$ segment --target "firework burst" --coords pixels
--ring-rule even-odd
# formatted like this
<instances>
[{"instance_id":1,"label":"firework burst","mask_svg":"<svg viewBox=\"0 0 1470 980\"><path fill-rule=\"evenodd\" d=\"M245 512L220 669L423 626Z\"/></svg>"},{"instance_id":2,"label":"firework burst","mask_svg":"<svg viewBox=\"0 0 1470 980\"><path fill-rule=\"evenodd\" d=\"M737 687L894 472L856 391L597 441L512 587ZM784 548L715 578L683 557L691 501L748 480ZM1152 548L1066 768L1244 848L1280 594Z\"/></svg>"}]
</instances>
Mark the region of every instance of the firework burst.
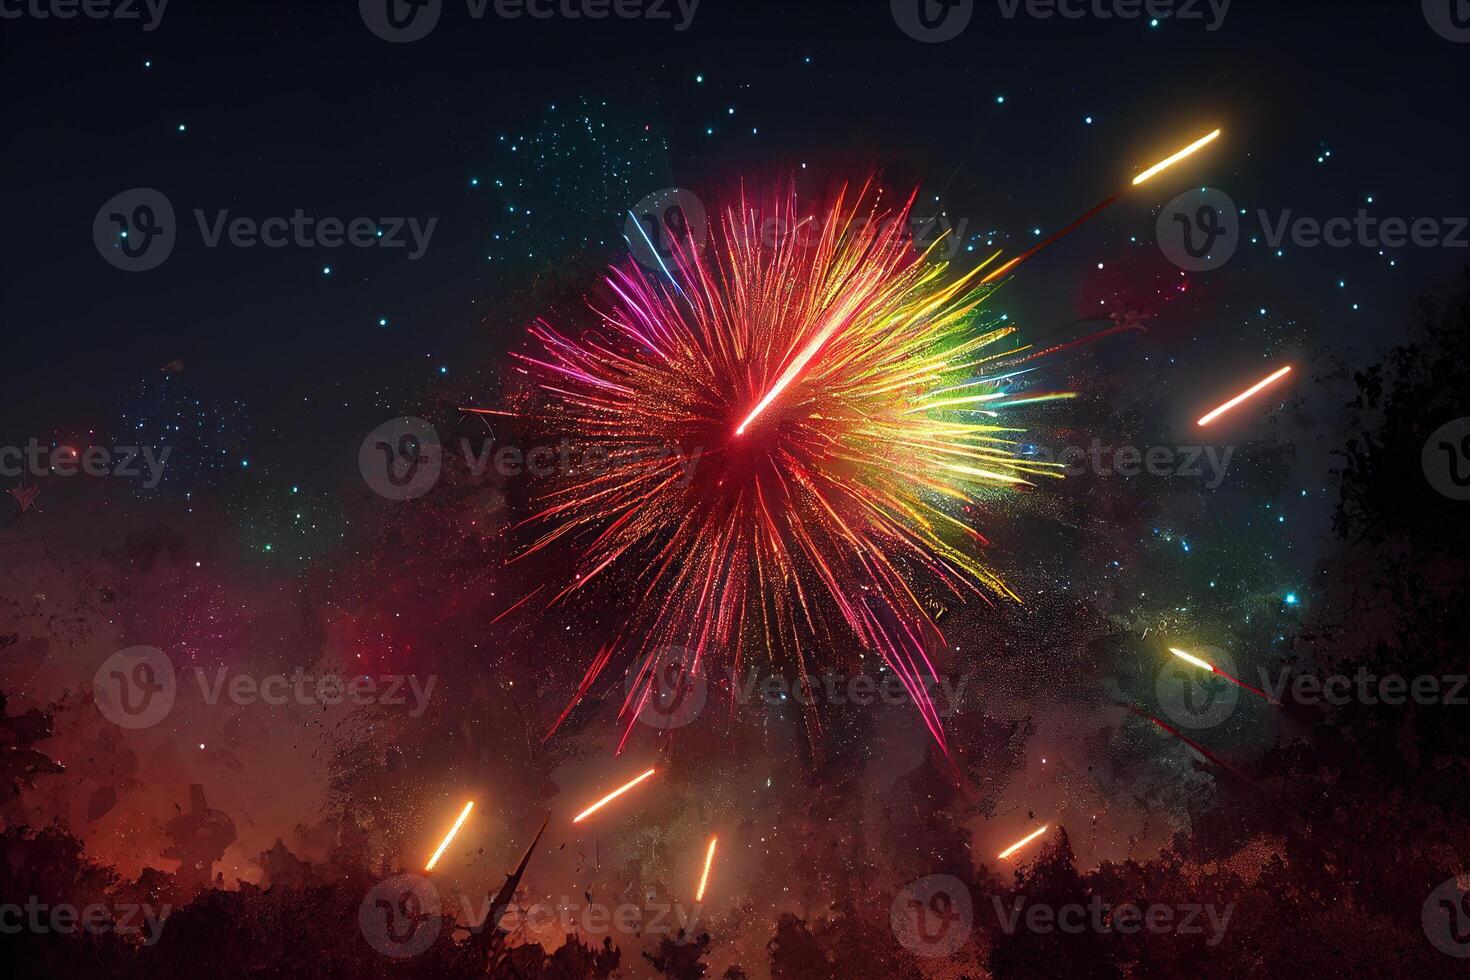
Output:
<instances>
[{"instance_id":1,"label":"firework burst","mask_svg":"<svg viewBox=\"0 0 1470 980\"><path fill-rule=\"evenodd\" d=\"M1015 328L981 314L983 266L955 276L932 253L917 251L908 232L911 201L887 208L871 181L855 193L840 191L823 208L803 216L794 193L758 205L743 194L714 221L707 248L674 245L665 272L652 273L631 262L611 269L596 324L575 339L541 320L531 330L541 350L517 356L534 381L532 403L521 408L584 440L608 465L567 479L542 499L528 523L537 533L526 554L558 545L575 553L569 583L552 602L615 576L635 597L620 635L600 652L584 679L578 700L617 653L636 656L674 648L688 677L709 670L713 656L736 672L752 652L779 651L802 668L812 648L874 650L903 682L940 749L949 752L923 678L936 675L928 654L944 640L927 607L935 596L1017 599L980 555L987 540L970 523L991 498L1057 475L1059 467L1017 457L1016 407L1070 396L1025 389L1029 350L1013 338ZM624 705L625 739L653 687L650 663Z\"/></svg>"}]
</instances>

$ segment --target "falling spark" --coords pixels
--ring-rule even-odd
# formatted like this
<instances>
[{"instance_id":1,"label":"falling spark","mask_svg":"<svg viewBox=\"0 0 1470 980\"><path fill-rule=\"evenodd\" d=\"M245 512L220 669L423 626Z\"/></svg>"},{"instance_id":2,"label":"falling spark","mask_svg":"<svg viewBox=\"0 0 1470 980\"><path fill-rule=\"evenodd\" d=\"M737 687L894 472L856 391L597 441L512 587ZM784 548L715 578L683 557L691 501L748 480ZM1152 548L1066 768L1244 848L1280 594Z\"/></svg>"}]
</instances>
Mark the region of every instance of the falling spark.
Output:
<instances>
[{"instance_id":1,"label":"falling spark","mask_svg":"<svg viewBox=\"0 0 1470 980\"><path fill-rule=\"evenodd\" d=\"M712 864L715 854L717 842L717 836L712 836L709 843L702 874L699 883L696 896L696 902L702 901L704 897Z\"/></svg>"},{"instance_id":2,"label":"falling spark","mask_svg":"<svg viewBox=\"0 0 1470 980\"><path fill-rule=\"evenodd\" d=\"M1169 157L1150 167L1134 178L1132 182L1135 186L1141 184L1174 164L1198 151L1221 135L1221 130L1217 129Z\"/></svg>"},{"instance_id":3,"label":"falling spark","mask_svg":"<svg viewBox=\"0 0 1470 980\"><path fill-rule=\"evenodd\" d=\"M610 802L614 800L655 774L656 769L651 769L604 797L575 817L572 822L577 823L594 813Z\"/></svg>"},{"instance_id":4,"label":"falling spark","mask_svg":"<svg viewBox=\"0 0 1470 980\"><path fill-rule=\"evenodd\" d=\"M1204 427L1226 412L1243 402L1290 373L1292 369L1289 365L1280 369L1243 392L1208 413L1197 421L1198 426Z\"/></svg>"},{"instance_id":5,"label":"falling spark","mask_svg":"<svg viewBox=\"0 0 1470 980\"><path fill-rule=\"evenodd\" d=\"M1180 649L1171 647L1169 651L1179 658L1193 665L1217 675L1271 703L1280 706L1280 702L1270 696L1263 691L1235 677L1211 663Z\"/></svg>"},{"instance_id":6,"label":"falling spark","mask_svg":"<svg viewBox=\"0 0 1470 980\"><path fill-rule=\"evenodd\" d=\"M1120 195L1115 194L1106 198L1065 227L1049 236L1019 255L1014 257L992 271L981 280L982 286L1002 277L1020 264L1072 232L1095 216L1108 208L1119 200ZM1219 128L1163 161L1159 162L1134 178L1132 184L1137 186L1168 167L1190 155L1218 137L1222 133Z\"/></svg>"},{"instance_id":7,"label":"falling spark","mask_svg":"<svg viewBox=\"0 0 1470 980\"><path fill-rule=\"evenodd\" d=\"M997 857L1002 860L1006 859L1029 843L1046 833L1049 825L1043 825L1042 827L1013 844L1001 852Z\"/></svg>"},{"instance_id":8,"label":"falling spark","mask_svg":"<svg viewBox=\"0 0 1470 980\"><path fill-rule=\"evenodd\" d=\"M471 812L474 800L467 802L463 810L427 864L425 870L429 871L433 869L444 852L452 841Z\"/></svg>"}]
</instances>

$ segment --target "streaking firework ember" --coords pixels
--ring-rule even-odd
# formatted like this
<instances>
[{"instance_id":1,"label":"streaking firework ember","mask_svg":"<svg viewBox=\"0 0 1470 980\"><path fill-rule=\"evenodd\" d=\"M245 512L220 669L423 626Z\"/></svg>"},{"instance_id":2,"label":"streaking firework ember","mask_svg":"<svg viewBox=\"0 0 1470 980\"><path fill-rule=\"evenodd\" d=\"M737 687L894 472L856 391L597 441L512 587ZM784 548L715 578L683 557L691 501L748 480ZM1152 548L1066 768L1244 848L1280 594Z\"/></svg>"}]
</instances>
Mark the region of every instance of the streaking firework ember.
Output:
<instances>
[{"instance_id":1,"label":"streaking firework ember","mask_svg":"<svg viewBox=\"0 0 1470 980\"><path fill-rule=\"evenodd\" d=\"M1012 326L980 310L989 290L976 284L984 266L955 275L929 251L917 252L907 231L911 200L891 207L871 182L855 193L845 189L815 216L804 219L794 193L767 205L741 196L713 222L711 247L701 250L676 240L665 276L631 263L612 269L595 329L572 338L542 320L531 329L544 351L519 356L538 388L522 413L543 417L597 446L610 462L603 472L571 478L547 496L529 523L541 532L525 554L576 541L581 551L569 583L551 603L619 572L634 584L636 601L616 648L630 656L669 647L686 651L685 672L697 675L715 654L736 669L752 649L786 651L803 667L806 649L856 644L878 653L902 681L935 741L947 754L941 723L921 678L937 674L927 652L945 642L922 599L930 592L987 600L1017 598L980 555L986 541L965 510L979 504L993 515L1005 494L1060 475L1060 466L1019 458L1014 450L1030 419L1016 410L1072 395L1038 388L1030 372L1000 370L997 363L1029 351ZM645 675L623 704L624 743L653 686ZM766 241L762 229L814 224L813 236ZM581 686L584 694L612 657L604 649Z\"/></svg>"},{"instance_id":2,"label":"streaking firework ember","mask_svg":"<svg viewBox=\"0 0 1470 980\"><path fill-rule=\"evenodd\" d=\"M695 898L696 902L703 901L708 883L717 845L717 836L712 836L709 842L702 871Z\"/></svg>"},{"instance_id":3,"label":"streaking firework ember","mask_svg":"<svg viewBox=\"0 0 1470 980\"><path fill-rule=\"evenodd\" d=\"M1260 689L1235 677L1217 666L1184 650L1171 647L1170 652L1178 658L1184 661L1218 676L1253 694L1262 699L1279 706L1279 702Z\"/></svg>"},{"instance_id":4,"label":"streaking firework ember","mask_svg":"<svg viewBox=\"0 0 1470 980\"><path fill-rule=\"evenodd\" d=\"M425 867L426 871L433 870L440 858L457 834L468 817L475 802L471 800L466 803L461 813L432 856Z\"/></svg>"},{"instance_id":5,"label":"streaking firework ember","mask_svg":"<svg viewBox=\"0 0 1470 980\"><path fill-rule=\"evenodd\" d=\"M1043 835L1048 831L1050 825L1043 825L1043 826L1008 847L997 855L998 859L1003 860L1008 859L1023 848Z\"/></svg>"},{"instance_id":6,"label":"streaking firework ember","mask_svg":"<svg viewBox=\"0 0 1470 980\"><path fill-rule=\"evenodd\" d=\"M603 797L573 818L573 823L578 823L595 813L611 802L615 800L651 777L656 773L656 769L651 769Z\"/></svg>"},{"instance_id":7,"label":"streaking firework ember","mask_svg":"<svg viewBox=\"0 0 1470 980\"><path fill-rule=\"evenodd\" d=\"M1280 369L1206 414L1198 420L1197 425L1201 427L1207 426L1224 414L1279 381L1292 371L1292 367L1288 365Z\"/></svg>"}]
</instances>

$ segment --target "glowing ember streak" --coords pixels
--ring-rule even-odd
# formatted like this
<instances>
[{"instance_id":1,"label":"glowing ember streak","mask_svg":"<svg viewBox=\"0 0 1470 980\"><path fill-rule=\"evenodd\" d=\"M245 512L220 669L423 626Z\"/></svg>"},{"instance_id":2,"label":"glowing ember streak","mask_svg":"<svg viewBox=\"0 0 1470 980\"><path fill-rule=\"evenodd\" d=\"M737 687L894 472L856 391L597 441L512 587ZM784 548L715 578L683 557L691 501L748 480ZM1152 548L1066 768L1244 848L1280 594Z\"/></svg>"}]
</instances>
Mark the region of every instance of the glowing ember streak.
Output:
<instances>
[{"instance_id":1,"label":"glowing ember streak","mask_svg":"<svg viewBox=\"0 0 1470 980\"><path fill-rule=\"evenodd\" d=\"M1215 667L1211 664L1185 651L1171 647L1170 652L1181 659L1194 665L1211 672L1215 672Z\"/></svg>"},{"instance_id":2,"label":"glowing ember streak","mask_svg":"<svg viewBox=\"0 0 1470 980\"><path fill-rule=\"evenodd\" d=\"M1290 373L1292 369L1289 365L1280 369L1235 397L1211 411L1197 421L1198 426L1202 427L1209 424L1226 412L1245 401Z\"/></svg>"},{"instance_id":3,"label":"glowing ember streak","mask_svg":"<svg viewBox=\"0 0 1470 980\"><path fill-rule=\"evenodd\" d=\"M1183 650L1170 647L1170 652L1181 659L1227 680L1239 687L1273 704L1280 706L1280 702L1270 696L1263 691L1235 677L1216 666Z\"/></svg>"},{"instance_id":4,"label":"glowing ember streak","mask_svg":"<svg viewBox=\"0 0 1470 980\"><path fill-rule=\"evenodd\" d=\"M717 837L712 836L708 846L705 862L696 895L696 901L703 901L709 876L717 845Z\"/></svg>"},{"instance_id":5,"label":"glowing ember streak","mask_svg":"<svg viewBox=\"0 0 1470 980\"><path fill-rule=\"evenodd\" d=\"M573 818L573 823L578 823L655 774L656 769L650 769L625 785L613 791Z\"/></svg>"},{"instance_id":6,"label":"glowing ember streak","mask_svg":"<svg viewBox=\"0 0 1470 980\"><path fill-rule=\"evenodd\" d=\"M1003 860L1008 858L1013 854L1022 848L1047 832L1049 825L1043 825L1042 827L1013 844L998 854L999 859Z\"/></svg>"},{"instance_id":7,"label":"glowing ember streak","mask_svg":"<svg viewBox=\"0 0 1470 980\"><path fill-rule=\"evenodd\" d=\"M1217 129L1162 161L1153 165L1134 178L1132 182L1135 186L1141 184L1174 164L1198 151L1221 135L1221 130Z\"/></svg>"},{"instance_id":8,"label":"glowing ember streak","mask_svg":"<svg viewBox=\"0 0 1470 980\"><path fill-rule=\"evenodd\" d=\"M474 804L473 800L467 802L463 810L425 867L426 871L432 870L442 855L463 825L470 813Z\"/></svg>"}]
</instances>

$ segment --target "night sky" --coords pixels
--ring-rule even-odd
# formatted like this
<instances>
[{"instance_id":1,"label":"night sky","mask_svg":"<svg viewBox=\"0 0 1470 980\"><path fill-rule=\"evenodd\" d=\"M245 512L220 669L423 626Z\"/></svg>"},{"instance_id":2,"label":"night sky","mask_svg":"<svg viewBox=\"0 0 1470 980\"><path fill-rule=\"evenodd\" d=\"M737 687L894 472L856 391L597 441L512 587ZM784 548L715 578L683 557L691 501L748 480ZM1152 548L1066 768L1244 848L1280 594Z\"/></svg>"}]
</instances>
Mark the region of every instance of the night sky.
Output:
<instances>
[{"instance_id":1,"label":"night sky","mask_svg":"<svg viewBox=\"0 0 1470 980\"><path fill-rule=\"evenodd\" d=\"M1467 260L1470 44L1437 34L1419 3L1237 1L1194 18L1006 17L1008 3L981 2L953 41L917 41L882 0L700 0L689 19L669 0L666 19L478 18L452 0L427 38L389 44L351 2L170 2L159 19L41 18L35 0L0 0L5 119L0 447L172 447L160 480L0 476L0 683L10 711L51 710L55 728L34 747L63 766L0 800L6 832L57 824L126 880L175 865L193 784L234 827L207 862L227 891L272 880L262 855L277 842L317 868L415 869L468 797L480 801L439 880L444 895L498 888L548 813L553 818L517 901L563 894L684 899L711 827L722 833L718 884L700 927L712 933L708 975L774 976L767 948L782 912L813 922L855 895L876 894L880 927L895 891L927 874L1001 874L994 853L1042 824L1065 827L1079 873L1156 857L1200 829L1200 866L1263 869L1277 844L1223 758L1259 779L1318 724L1245 695L1230 719L1197 731L1166 732L1154 677L1170 646L1222 652L1245 678L1306 656L1318 667L1340 655L1301 650L1348 613L1324 563L1342 556L1337 472L1356 426L1357 375L1410 340L1416 302L1448 303ZM1043 362L1037 385L1078 395L1028 413L1025 453L1102 445L1230 451L1220 478L1089 473L984 508L987 559L1023 601L943 605L948 642L935 666L967 689L950 731L964 776L952 783L910 706L817 706L822 732L793 704L727 705L734 685L716 676L701 720L673 734L644 730L616 757L624 662L616 663L556 737L543 741L629 602L613 585L561 606L508 609L566 569L549 555L510 565L537 490L526 481L452 473L424 499L399 503L375 495L358 470L363 437L395 416L427 418L443 440L516 438L533 430L458 411L520 404L516 360L537 317L575 332L607 266L627 260L627 212L652 193L683 187L713 209L738 193L790 186L811 200L868 176L953 235L954 267L1024 252L1114 193L1118 203L1022 265L984 305L1045 347L1132 325ZM438 701L420 717L316 708L234 710L184 696L164 724L120 733L88 704L97 665L134 644L163 648L178 670L408 672L438 678ZM1234 256L1206 272L1179 269L1158 240L1168 202L1209 188L1229 195L1241 228ZM155 269L117 268L123 241L97 242L111 198L140 187L158 190L173 208L173 249ZM1458 245L1267 242L1282 218L1353 219L1361 209L1380 220L1432 218ZM207 245L217 221L293 217L364 226L373 247ZM671 767L670 784L604 834L578 834L565 818L652 765ZM920 961L926 976L1040 976L974 950ZM1198 417L1285 364L1290 378L1202 431ZM1405 879L1403 920L1434 971L1454 966L1418 934L1419 885ZM1137 188L1132 175L1218 127L1217 141ZM1409 435L1405 470L1372 477L1424 486L1419 445L1454 412ZM848 674L871 667L850 639L810 654ZM629 976L649 976L649 936L616 935ZM1463 564L1425 577L1464 591ZM555 950L563 929L517 936ZM1247 963L1230 936L1214 963ZM761 674L795 669L773 651ZM993 915L977 883L975 919ZM956 871L959 838L975 866Z\"/></svg>"}]
</instances>

